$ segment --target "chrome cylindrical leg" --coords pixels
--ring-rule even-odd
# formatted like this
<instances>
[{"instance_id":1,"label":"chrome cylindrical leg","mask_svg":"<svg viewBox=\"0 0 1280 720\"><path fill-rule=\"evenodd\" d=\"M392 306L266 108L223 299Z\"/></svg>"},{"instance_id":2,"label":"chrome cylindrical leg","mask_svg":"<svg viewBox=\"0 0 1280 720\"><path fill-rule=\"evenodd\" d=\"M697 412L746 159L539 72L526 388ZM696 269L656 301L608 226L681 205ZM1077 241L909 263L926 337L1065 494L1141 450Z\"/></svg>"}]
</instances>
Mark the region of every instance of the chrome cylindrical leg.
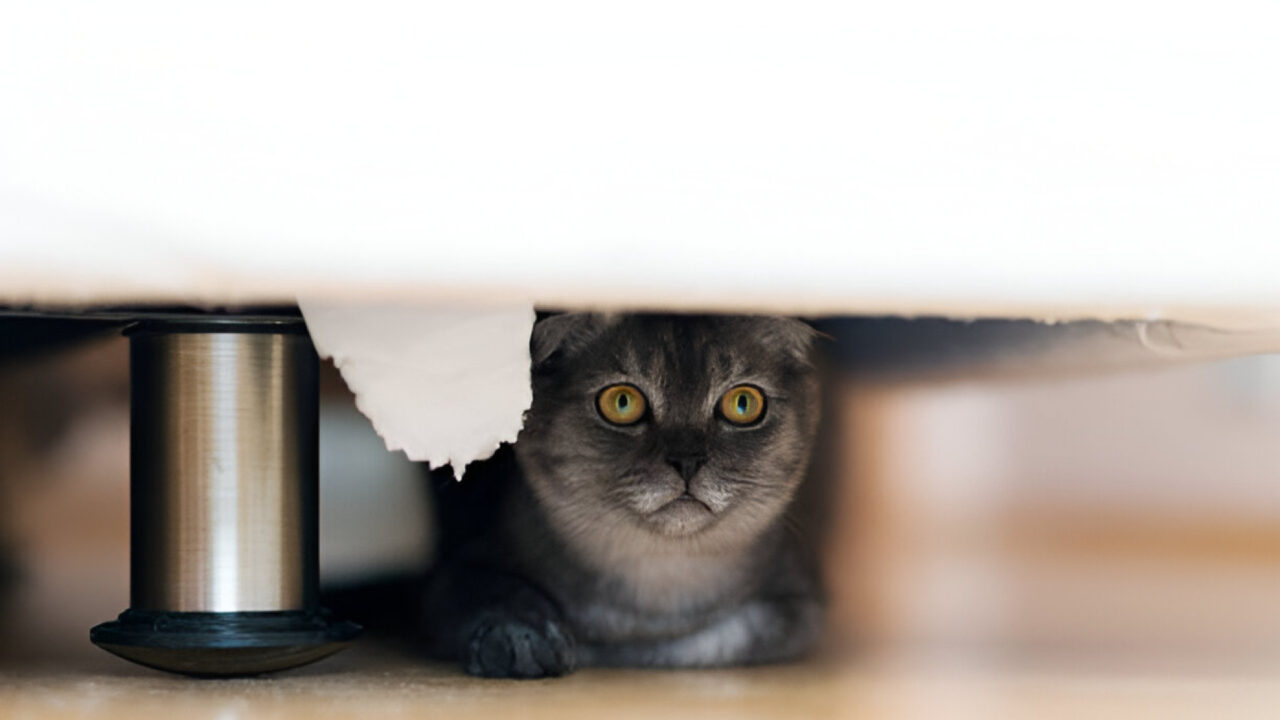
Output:
<instances>
[{"instance_id":1,"label":"chrome cylindrical leg","mask_svg":"<svg viewBox=\"0 0 1280 720\"><path fill-rule=\"evenodd\" d=\"M252 674L287 668L313 661L338 650L358 632L356 625L331 621L318 605L317 472L317 357L301 323L259 325L224 321L215 323L150 321L131 332L132 383L131 500L131 606L115 621L95 627L90 638L100 646L127 659L161 669L200 675Z\"/></svg>"}]
</instances>

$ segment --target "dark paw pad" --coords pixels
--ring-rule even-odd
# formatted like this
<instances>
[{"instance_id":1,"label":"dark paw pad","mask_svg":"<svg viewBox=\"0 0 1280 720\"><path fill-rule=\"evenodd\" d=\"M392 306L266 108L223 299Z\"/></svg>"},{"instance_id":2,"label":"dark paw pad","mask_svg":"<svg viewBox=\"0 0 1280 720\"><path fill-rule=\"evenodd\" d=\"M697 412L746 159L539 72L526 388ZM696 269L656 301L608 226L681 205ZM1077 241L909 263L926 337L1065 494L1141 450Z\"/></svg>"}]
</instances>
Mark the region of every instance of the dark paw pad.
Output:
<instances>
[{"instance_id":1,"label":"dark paw pad","mask_svg":"<svg viewBox=\"0 0 1280 720\"><path fill-rule=\"evenodd\" d=\"M473 633L469 643L465 670L474 675L489 677L534 678L563 675L573 670L575 662L574 648L566 632L556 622L546 621L536 625L508 618L483 621Z\"/></svg>"}]
</instances>

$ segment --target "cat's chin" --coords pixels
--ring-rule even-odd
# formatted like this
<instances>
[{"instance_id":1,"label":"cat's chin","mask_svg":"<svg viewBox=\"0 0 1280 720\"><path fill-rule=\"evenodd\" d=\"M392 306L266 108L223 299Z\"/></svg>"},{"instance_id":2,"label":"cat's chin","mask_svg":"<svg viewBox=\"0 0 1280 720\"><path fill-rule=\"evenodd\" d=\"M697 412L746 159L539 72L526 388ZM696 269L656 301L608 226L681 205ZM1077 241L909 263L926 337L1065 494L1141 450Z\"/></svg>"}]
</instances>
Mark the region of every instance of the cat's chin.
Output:
<instances>
[{"instance_id":1,"label":"cat's chin","mask_svg":"<svg viewBox=\"0 0 1280 720\"><path fill-rule=\"evenodd\" d=\"M691 495L685 494L667 503L657 510L647 515L646 519L654 530L660 534L671 537L684 537L693 536L711 526L716 520L716 515L706 504Z\"/></svg>"}]
</instances>

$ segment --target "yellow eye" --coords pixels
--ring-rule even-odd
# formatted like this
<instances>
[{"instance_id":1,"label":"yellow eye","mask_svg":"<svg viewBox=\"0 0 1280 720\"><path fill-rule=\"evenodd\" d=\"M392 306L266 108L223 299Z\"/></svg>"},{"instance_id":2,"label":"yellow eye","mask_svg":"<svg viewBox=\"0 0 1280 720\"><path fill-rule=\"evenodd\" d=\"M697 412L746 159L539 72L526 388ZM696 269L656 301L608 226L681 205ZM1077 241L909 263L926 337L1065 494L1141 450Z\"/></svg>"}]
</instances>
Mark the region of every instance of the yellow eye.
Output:
<instances>
[{"instance_id":1,"label":"yellow eye","mask_svg":"<svg viewBox=\"0 0 1280 720\"><path fill-rule=\"evenodd\" d=\"M639 389L633 386L624 384L610 386L601 391L597 397L597 405L601 414L608 422L618 425L628 425L636 423L644 417L647 405L646 399Z\"/></svg>"},{"instance_id":2,"label":"yellow eye","mask_svg":"<svg viewBox=\"0 0 1280 720\"><path fill-rule=\"evenodd\" d=\"M765 397L760 390L752 386L740 385L729 390L722 397L720 404L721 415L731 423L738 425L749 425L759 420L763 415L765 408Z\"/></svg>"}]
</instances>

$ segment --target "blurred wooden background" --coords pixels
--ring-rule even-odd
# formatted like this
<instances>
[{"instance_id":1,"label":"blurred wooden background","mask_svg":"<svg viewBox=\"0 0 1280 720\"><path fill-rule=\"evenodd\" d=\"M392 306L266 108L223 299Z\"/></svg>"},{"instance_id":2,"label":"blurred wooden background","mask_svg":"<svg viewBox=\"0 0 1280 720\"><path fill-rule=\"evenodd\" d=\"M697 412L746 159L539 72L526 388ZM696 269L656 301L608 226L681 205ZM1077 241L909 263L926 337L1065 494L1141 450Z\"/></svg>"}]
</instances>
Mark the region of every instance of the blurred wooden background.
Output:
<instances>
[{"instance_id":1,"label":"blurred wooden background","mask_svg":"<svg viewBox=\"0 0 1280 720\"><path fill-rule=\"evenodd\" d=\"M1219 362L1099 371L1061 368L1046 372L886 372L854 363L833 389L839 413L840 514L827 562L833 593L831 638L840 666L854 673L792 686L822 693L868 680L860 669L883 662L906 668L959 667L1018 673L1032 669L1105 678L1164 677L1176 688L1189 673L1262 688L1254 707L1274 706L1280 669L1280 369L1280 357L1261 356ZM89 646L86 630L127 605L128 483L127 346L120 339L104 339L50 354L0 364L0 541L8 564L0 652L0 685L42 671L44 693L95 677L153 677ZM335 451L322 463L326 577L346 581L416 566L430 551L417 470L380 447L337 383L326 386L325 441ZM355 676L392 672L410 682L420 661L402 658L388 664L363 650L332 666ZM422 676L436 682L465 682L439 667ZM628 693L626 675L609 680L614 693ZM785 695L787 683L754 676Z\"/></svg>"}]
</instances>

